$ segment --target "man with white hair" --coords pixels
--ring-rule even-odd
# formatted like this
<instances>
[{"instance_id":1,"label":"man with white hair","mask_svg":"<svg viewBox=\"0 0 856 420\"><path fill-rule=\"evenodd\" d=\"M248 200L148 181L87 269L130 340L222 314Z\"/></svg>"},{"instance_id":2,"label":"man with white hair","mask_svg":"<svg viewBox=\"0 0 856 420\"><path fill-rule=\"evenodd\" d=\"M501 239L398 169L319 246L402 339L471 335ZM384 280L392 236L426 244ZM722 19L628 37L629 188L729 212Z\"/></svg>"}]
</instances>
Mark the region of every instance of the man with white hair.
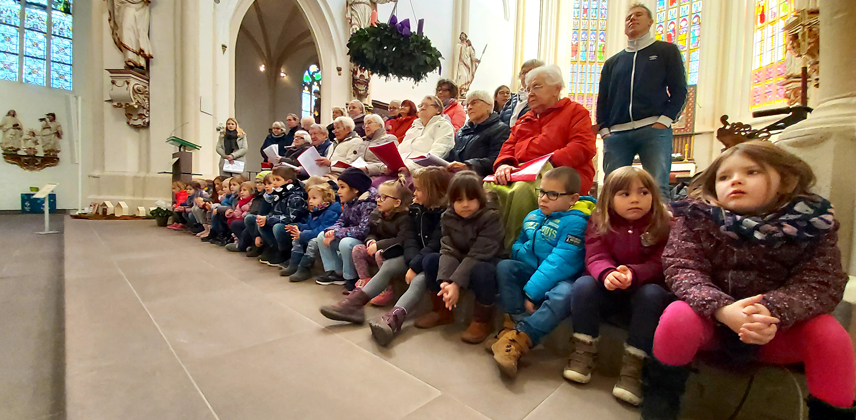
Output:
<instances>
[{"instance_id":1,"label":"man with white hair","mask_svg":"<svg viewBox=\"0 0 856 420\"><path fill-rule=\"evenodd\" d=\"M517 93L513 93L502 109L499 113L501 120L510 127L514 126L519 118L529 111L529 107L527 103L528 92L526 90L525 78L530 71L536 68L545 65L543 61L536 59L530 59L522 64L519 74L520 89Z\"/></svg>"},{"instance_id":2,"label":"man with white hair","mask_svg":"<svg viewBox=\"0 0 856 420\"><path fill-rule=\"evenodd\" d=\"M644 5L637 3L629 8L625 20L625 33L628 38L628 45L624 50L609 58L604 64L601 75L596 114L597 128L604 142L604 171L606 176L616 169L631 165L637 153L643 166L657 181L664 198L669 199L669 175L671 170L672 136L671 124L678 119L685 102L687 93L685 70L680 51L674 44L655 40L650 31L653 21L651 11Z\"/></svg>"},{"instance_id":3,"label":"man with white hair","mask_svg":"<svg viewBox=\"0 0 856 420\"><path fill-rule=\"evenodd\" d=\"M495 183L485 183L486 188L496 192L503 211L503 220L505 224L507 249L515 241L527 214L538 207L538 194L536 188L540 180L529 182L512 182L510 176L513 170L522 164L553 152L550 161L552 165L545 165L543 172L553 167L566 166L574 168L581 177L580 195L587 195L592 186L595 171L592 160L596 153L596 137L591 128L590 114L586 108L568 98L559 99L564 85L560 68L555 65L536 67L528 73L525 79L528 93L527 99L530 110L520 118L506 141L493 165L495 172Z\"/></svg>"},{"instance_id":4,"label":"man with white hair","mask_svg":"<svg viewBox=\"0 0 856 420\"><path fill-rule=\"evenodd\" d=\"M301 129L307 132L308 132L310 128L314 123L315 125L315 119L311 116L306 116L301 119L300 122Z\"/></svg>"},{"instance_id":5,"label":"man with white hair","mask_svg":"<svg viewBox=\"0 0 856 420\"><path fill-rule=\"evenodd\" d=\"M309 132L311 139L311 145L316 148L320 156L327 156L328 151L332 151L330 147L332 143L327 137L328 132L326 128L319 124L314 124L310 127Z\"/></svg>"}]
</instances>

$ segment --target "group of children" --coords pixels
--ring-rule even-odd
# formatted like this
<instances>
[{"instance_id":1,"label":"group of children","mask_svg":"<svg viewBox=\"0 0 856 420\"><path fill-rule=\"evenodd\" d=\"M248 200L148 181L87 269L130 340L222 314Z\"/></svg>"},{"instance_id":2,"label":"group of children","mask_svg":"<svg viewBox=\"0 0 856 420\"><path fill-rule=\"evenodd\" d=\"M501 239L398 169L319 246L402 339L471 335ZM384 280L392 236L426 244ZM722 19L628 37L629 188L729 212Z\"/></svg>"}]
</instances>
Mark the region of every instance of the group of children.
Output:
<instances>
[{"instance_id":1,"label":"group of children","mask_svg":"<svg viewBox=\"0 0 856 420\"><path fill-rule=\"evenodd\" d=\"M385 307L396 299L390 282L402 276L408 288L387 313L369 322L372 338L383 347L392 341L428 289L433 309L414 320L416 328L430 328L455 322L453 311L466 288L475 295L472 320L460 338L469 343L485 342L502 374L514 378L521 359L565 319L572 317L574 350L562 376L578 384L588 383L596 366L601 318L623 319L629 332L614 396L628 403L642 406L643 419L677 419L690 365L698 352L722 350L734 362L758 361L776 364L804 363L809 391L808 403L810 419L855 419L856 370L850 336L830 313L842 298L847 279L836 244L838 225L829 201L810 192L815 177L805 162L767 142L749 142L728 149L691 183L690 199L665 205L653 178L645 171L631 166L614 171L606 178L599 199L580 195L580 176L569 166L550 169L540 179L538 207L526 216L520 234L509 251L503 246L505 235L499 213L489 204L480 176L468 170L452 175L443 168L430 166L412 174L412 187L402 179L386 181L374 190L370 176L353 167L342 172L335 187L315 177L301 183L290 169L281 166L256 178L255 187L237 177L224 181L217 206L201 184L175 185L177 222L210 224L210 237L231 228L227 248L279 268L293 282L306 280L319 254L326 272L315 280L320 285L344 285L345 299L319 309L323 315L333 320L362 324L367 303ZM504 312L503 328L493 336L493 317L497 301Z\"/></svg>"}]
</instances>

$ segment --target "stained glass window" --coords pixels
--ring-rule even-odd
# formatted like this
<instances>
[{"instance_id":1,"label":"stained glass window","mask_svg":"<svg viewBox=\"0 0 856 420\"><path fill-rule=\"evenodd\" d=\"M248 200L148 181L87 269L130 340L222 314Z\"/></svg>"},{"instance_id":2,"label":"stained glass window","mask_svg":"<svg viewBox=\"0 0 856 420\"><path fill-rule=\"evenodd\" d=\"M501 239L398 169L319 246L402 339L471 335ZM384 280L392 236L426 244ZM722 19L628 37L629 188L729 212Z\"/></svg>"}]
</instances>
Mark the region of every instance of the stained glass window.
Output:
<instances>
[{"instance_id":1,"label":"stained glass window","mask_svg":"<svg viewBox=\"0 0 856 420\"><path fill-rule=\"evenodd\" d=\"M608 0L573 0L572 26L570 44L571 53L569 69L568 90L569 98L583 105L589 110L592 120L595 121L595 112L600 74L603 64L606 59L605 52L607 9Z\"/></svg>"},{"instance_id":2,"label":"stained glass window","mask_svg":"<svg viewBox=\"0 0 856 420\"><path fill-rule=\"evenodd\" d=\"M655 19L655 35L656 39L674 43L681 52L687 72L687 85L698 85L700 35L702 15L702 0L657 0L657 7Z\"/></svg>"},{"instance_id":3,"label":"stained glass window","mask_svg":"<svg viewBox=\"0 0 856 420\"><path fill-rule=\"evenodd\" d=\"M302 117L310 116L318 118L317 117L314 112L315 103L317 99L313 92L320 91L321 77L320 69L313 63L304 73L302 83L303 87L302 96Z\"/></svg>"},{"instance_id":4,"label":"stained glass window","mask_svg":"<svg viewBox=\"0 0 856 420\"><path fill-rule=\"evenodd\" d=\"M44 86L48 86L48 75L50 75L50 87L72 90L73 39L72 12L72 0L0 0L0 80L17 81Z\"/></svg>"},{"instance_id":5,"label":"stained glass window","mask_svg":"<svg viewBox=\"0 0 856 420\"><path fill-rule=\"evenodd\" d=\"M793 0L755 0L755 30L753 40L752 83L750 108L755 109L786 104L785 90L782 84L786 72L785 57L787 37L783 30L785 22L793 12Z\"/></svg>"}]
</instances>

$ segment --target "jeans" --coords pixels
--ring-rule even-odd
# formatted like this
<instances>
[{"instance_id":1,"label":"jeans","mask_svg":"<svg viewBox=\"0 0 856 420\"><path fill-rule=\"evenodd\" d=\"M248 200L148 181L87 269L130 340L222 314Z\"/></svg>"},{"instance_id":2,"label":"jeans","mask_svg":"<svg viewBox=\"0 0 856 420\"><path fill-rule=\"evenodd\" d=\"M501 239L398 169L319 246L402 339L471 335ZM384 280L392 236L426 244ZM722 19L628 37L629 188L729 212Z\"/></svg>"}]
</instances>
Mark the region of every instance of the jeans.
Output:
<instances>
[{"instance_id":1,"label":"jeans","mask_svg":"<svg viewBox=\"0 0 856 420\"><path fill-rule=\"evenodd\" d=\"M552 331L565 319L571 314L571 296L576 286L571 281L560 281L546 293L544 300L534 313L528 314L525 309L524 303L527 298L524 293L524 287L534 273L534 269L517 260L502 260L497 266L497 280L499 284L500 297L501 303L516 325L516 329L527 334L531 340L533 347L539 343L541 339Z\"/></svg>"},{"instance_id":2,"label":"jeans","mask_svg":"<svg viewBox=\"0 0 856 420\"><path fill-rule=\"evenodd\" d=\"M363 241L353 238L349 238L335 239L331 242L329 247L323 245L324 236L325 232L322 231L316 239L318 243L319 252L322 258L323 265L325 271L334 271L341 274L347 280L357 280L357 274L351 256L351 252L354 246L358 245Z\"/></svg>"},{"instance_id":3,"label":"jeans","mask_svg":"<svg viewBox=\"0 0 856 420\"><path fill-rule=\"evenodd\" d=\"M496 262L492 261L488 262L481 262L475 265L470 274L470 281L468 287L474 294L477 303L487 306L493 305L495 301L497 292L497 284L496 280L497 270ZM427 289L435 294L441 292L440 283L437 278L439 267L440 253L427 254L423 259L423 266Z\"/></svg>"},{"instance_id":4,"label":"jeans","mask_svg":"<svg viewBox=\"0 0 856 420\"><path fill-rule=\"evenodd\" d=\"M246 226L245 220L234 220L229 226L231 231L238 239L237 243L239 251L244 252L251 243L252 239Z\"/></svg>"},{"instance_id":5,"label":"jeans","mask_svg":"<svg viewBox=\"0 0 856 420\"><path fill-rule=\"evenodd\" d=\"M292 244L293 239L290 233L285 230L286 225L282 223L279 223L273 226L272 231L275 241L277 248L281 251L290 251L293 249Z\"/></svg>"},{"instance_id":6,"label":"jeans","mask_svg":"<svg viewBox=\"0 0 856 420\"><path fill-rule=\"evenodd\" d=\"M795 324L789 328L778 330L773 339L758 349L758 359L764 363L783 365L803 362L809 393L821 400L837 407L851 407L856 389L854 358L852 342L847 332L835 318L825 314ZM716 323L712 319L699 316L685 301L676 301L667 307L662 316L654 338L654 356L665 365L678 366L689 364L700 350L716 350L724 336L716 333ZM726 328L728 334L737 334Z\"/></svg>"},{"instance_id":7,"label":"jeans","mask_svg":"<svg viewBox=\"0 0 856 420\"><path fill-rule=\"evenodd\" d=\"M252 238L259 236L258 225L257 227L256 219L257 215L251 214L245 216L244 220L246 229Z\"/></svg>"},{"instance_id":8,"label":"jeans","mask_svg":"<svg viewBox=\"0 0 856 420\"><path fill-rule=\"evenodd\" d=\"M660 188L663 198L669 201L670 194L669 185L669 177L671 170L672 138L672 128L657 129L650 126L632 130L615 132L603 139L604 147L604 177L619 168L632 165L634 157L638 154L643 168L652 175Z\"/></svg>"},{"instance_id":9,"label":"jeans","mask_svg":"<svg viewBox=\"0 0 856 420\"><path fill-rule=\"evenodd\" d=\"M672 300L672 295L660 285L654 284L647 284L628 290L620 290L608 291L601 282L590 276L583 276L576 281L572 307L574 331L594 337L599 336L599 328L602 315L631 311L630 323L627 344L638 349L650 354L652 349L654 337L661 315Z\"/></svg>"},{"instance_id":10,"label":"jeans","mask_svg":"<svg viewBox=\"0 0 856 420\"><path fill-rule=\"evenodd\" d=\"M211 231L217 233L224 233L229 231L226 217L225 216L225 211L222 207L218 209L217 214L213 214L211 217Z\"/></svg>"}]
</instances>

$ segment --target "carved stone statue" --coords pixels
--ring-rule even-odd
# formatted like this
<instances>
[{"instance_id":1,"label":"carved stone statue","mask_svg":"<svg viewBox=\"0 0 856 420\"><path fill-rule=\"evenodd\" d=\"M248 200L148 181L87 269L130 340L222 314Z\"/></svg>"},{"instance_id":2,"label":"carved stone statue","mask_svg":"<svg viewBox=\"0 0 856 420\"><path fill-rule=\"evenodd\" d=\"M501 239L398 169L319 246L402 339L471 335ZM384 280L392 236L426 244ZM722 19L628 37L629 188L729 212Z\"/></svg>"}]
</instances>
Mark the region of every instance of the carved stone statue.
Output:
<instances>
[{"instance_id":1,"label":"carved stone statue","mask_svg":"<svg viewBox=\"0 0 856 420\"><path fill-rule=\"evenodd\" d=\"M42 148L45 156L57 156L61 150L60 141L62 138L62 126L56 121L56 117L54 113L49 113L42 120L42 126L40 134Z\"/></svg>"},{"instance_id":2,"label":"carved stone statue","mask_svg":"<svg viewBox=\"0 0 856 420\"><path fill-rule=\"evenodd\" d=\"M15 110L9 110L0 123L0 131L2 131L2 140L0 140L0 146L3 152L16 153L20 150L22 146L23 126L21 122L17 117L17 114Z\"/></svg>"},{"instance_id":3,"label":"carved stone statue","mask_svg":"<svg viewBox=\"0 0 856 420\"><path fill-rule=\"evenodd\" d=\"M376 18L377 4L381 4L393 2L397 0L347 0L345 15L347 21L349 25L349 34L353 34L358 30L370 26ZM351 64L352 84L352 92L354 97L365 103L370 103L369 97L369 90L371 75L369 71Z\"/></svg>"},{"instance_id":4,"label":"carved stone statue","mask_svg":"<svg viewBox=\"0 0 856 420\"><path fill-rule=\"evenodd\" d=\"M114 43L124 55L125 66L130 69L146 69L146 60L153 58L151 54L151 46L149 36L149 25L150 13L149 9L151 0L108 0L108 18Z\"/></svg>"},{"instance_id":5,"label":"carved stone statue","mask_svg":"<svg viewBox=\"0 0 856 420\"><path fill-rule=\"evenodd\" d=\"M467 34L462 32L459 38L460 41L457 48L457 53L458 59L455 76L454 80L459 89L459 95L464 98L474 78L474 75L480 61L476 56L476 52Z\"/></svg>"},{"instance_id":6,"label":"carved stone statue","mask_svg":"<svg viewBox=\"0 0 856 420\"><path fill-rule=\"evenodd\" d=\"M29 156L35 156L37 153L37 148L36 148L39 144L39 137L36 133L34 129L30 128L23 137L23 146L25 153Z\"/></svg>"}]
</instances>

